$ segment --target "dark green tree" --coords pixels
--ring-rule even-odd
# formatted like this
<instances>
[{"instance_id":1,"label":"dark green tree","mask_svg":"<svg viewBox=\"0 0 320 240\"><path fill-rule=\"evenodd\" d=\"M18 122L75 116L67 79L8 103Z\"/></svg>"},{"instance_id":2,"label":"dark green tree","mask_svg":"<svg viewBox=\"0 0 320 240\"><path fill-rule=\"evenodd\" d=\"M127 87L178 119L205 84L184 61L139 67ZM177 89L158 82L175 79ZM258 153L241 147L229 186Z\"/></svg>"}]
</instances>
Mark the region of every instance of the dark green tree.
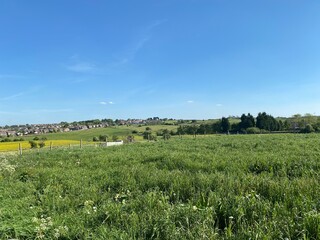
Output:
<instances>
[{"instance_id":1,"label":"dark green tree","mask_svg":"<svg viewBox=\"0 0 320 240\"><path fill-rule=\"evenodd\" d=\"M221 129L223 133L227 133L230 129L230 125L231 126L228 118L222 117L221 122Z\"/></svg>"},{"instance_id":2,"label":"dark green tree","mask_svg":"<svg viewBox=\"0 0 320 240\"><path fill-rule=\"evenodd\" d=\"M255 120L253 116L249 113L247 114L249 115L242 114L241 119L241 123L240 121L239 127L240 129L244 129L244 130L248 128L255 127Z\"/></svg>"},{"instance_id":3,"label":"dark green tree","mask_svg":"<svg viewBox=\"0 0 320 240\"><path fill-rule=\"evenodd\" d=\"M267 114L264 111L263 113L259 113L256 119L256 125L258 128L270 131L277 131L280 129L280 125L278 121L272 116Z\"/></svg>"}]
</instances>

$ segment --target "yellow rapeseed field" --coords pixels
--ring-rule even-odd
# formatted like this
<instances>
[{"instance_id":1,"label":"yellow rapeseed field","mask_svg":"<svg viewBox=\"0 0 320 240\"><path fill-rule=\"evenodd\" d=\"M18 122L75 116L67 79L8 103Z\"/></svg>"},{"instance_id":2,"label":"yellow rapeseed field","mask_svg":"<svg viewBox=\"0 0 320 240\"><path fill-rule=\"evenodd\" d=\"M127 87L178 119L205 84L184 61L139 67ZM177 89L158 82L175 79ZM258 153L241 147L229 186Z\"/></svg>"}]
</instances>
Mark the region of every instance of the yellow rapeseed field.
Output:
<instances>
[{"instance_id":1,"label":"yellow rapeseed field","mask_svg":"<svg viewBox=\"0 0 320 240\"><path fill-rule=\"evenodd\" d=\"M27 141L24 141L20 142L1 142L0 145L0 152L14 151L18 151L19 147L19 143L20 145L21 143L22 149L26 150L31 148L30 145L31 144ZM51 143L53 148L55 147L68 146L70 145L74 147L75 146L80 146L80 141L72 140L47 140L49 141L45 141L45 148L46 148L50 147ZM83 141L83 144L88 144L88 142ZM39 143L41 141L35 141Z\"/></svg>"}]
</instances>

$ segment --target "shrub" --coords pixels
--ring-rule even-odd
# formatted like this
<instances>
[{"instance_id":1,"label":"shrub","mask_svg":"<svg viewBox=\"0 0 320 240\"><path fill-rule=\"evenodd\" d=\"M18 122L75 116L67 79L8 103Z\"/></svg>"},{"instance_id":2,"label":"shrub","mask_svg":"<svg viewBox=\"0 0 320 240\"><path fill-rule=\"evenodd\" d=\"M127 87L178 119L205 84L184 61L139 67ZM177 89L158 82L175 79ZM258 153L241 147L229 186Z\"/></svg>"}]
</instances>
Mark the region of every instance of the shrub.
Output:
<instances>
[{"instance_id":1,"label":"shrub","mask_svg":"<svg viewBox=\"0 0 320 240\"><path fill-rule=\"evenodd\" d=\"M301 130L301 132L306 133L310 133L315 132L314 128L311 126L313 125L307 124L305 128Z\"/></svg>"},{"instance_id":2,"label":"shrub","mask_svg":"<svg viewBox=\"0 0 320 240\"><path fill-rule=\"evenodd\" d=\"M38 141L39 140L39 136L38 138L37 136L33 138L34 141Z\"/></svg>"},{"instance_id":3,"label":"shrub","mask_svg":"<svg viewBox=\"0 0 320 240\"><path fill-rule=\"evenodd\" d=\"M100 135L99 137L99 141L106 142L108 138L108 136L106 135Z\"/></svg>"},{"instance_id":4,"label":"shrub","mask_svg":"<svg viewBox=\"0 0 320 240\"><path fill-rule=\"evenodd\" d=\"M44 141L40 141L42 142L38 143L39 147L41 148L45 147L45 142Z\"/></svg>"},{"instance_id":5,"label":"shrub","mask_svg":"<svg viewBox=\"0 0 320 240\"><path fill-rule=\"evenodd\" d=\"M0 141L2 142L11 142L11 139L10 138L6 138L2 140Z\"/></svg>"},{"instance_id":6,"label":"shrub","mask_svg":"<svg viewBox=\"0 0 320 240\"><path fill-rule=\"evenodd\" d=\"M164 133L163 136L162 136L164 140L167 140L171 138L171 137L170 133Z\"/></svg>"},{"instance_id":7,"label":"shrub","mask_svg":"<svg viewBox=\"0 0 320 240\"><path fill-rule=\"evenodd\" d=\"M258 134L262 131L258 128L256 127L249 127L251 128L247 128L246 131L248 134Z\"/></svg>"},{"instance_id":8,"label":"shrub","mask_svg":"<svg viewBox=\"0 0 320 240\"><path fill-rule=\"evenodd\" d=\"M35 148L37 148L38 144L37 142L33 141L29 141L29 143L32 149Z\"/></svg>"},{"instance_id":9,"label":"shrub","mask_svg":"<svg viewBox=\"0 0 320 240\"><path fill-rule=\"evenodd\" d=\"M16 138L12 141L16 142L19 141L24 141L24 139L22 138Z\"/></svg>"},{"instance_id":10,"label":"shrub","mask_svg":"<svg viewBox=\"0 0 320 240\"><path fill-rule=\"evenodd\" d=\"M93 141L96 142L100 141L99 140L99 138L95 136L94 138L93 136Z\"/></svg>"}]
</instances>

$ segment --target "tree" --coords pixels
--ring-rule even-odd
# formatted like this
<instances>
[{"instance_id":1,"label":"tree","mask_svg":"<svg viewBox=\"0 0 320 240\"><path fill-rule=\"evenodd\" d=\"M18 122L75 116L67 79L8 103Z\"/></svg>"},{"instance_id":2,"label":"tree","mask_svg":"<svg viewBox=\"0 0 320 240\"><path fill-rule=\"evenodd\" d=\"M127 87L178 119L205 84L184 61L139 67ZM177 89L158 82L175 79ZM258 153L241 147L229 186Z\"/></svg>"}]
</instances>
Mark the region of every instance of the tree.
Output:
<instances>
[{"instance_id":1,"label":"tree","mask_svg":"<svg viewBox=\"0 0 320 240\"><path fill-rule=\"evenodd\" d=\"M222 125L220 124L222 124L221 120L218 120L218 121L212 124L211 127L213 133L220 132L222 131Z\"/></svg>"},{"instance_id":2,"label":"tree","mask_svg":"<svg viewBox=\"0 0 320 240\"><path fill-rule=\"evenodd\" d=\"M230 123L228 118L222 117L221 122L221 128L222 132L227 133L230 129Z\"/></svg>"},{"instance_id":3,"label":"tree","mask_svg":"<svg viewBox=\"0 0 320 240\"><path fill-rule=\"evenodd\" d=\"M99 137L99 141L103 142L107 142L108 136L106 135L100 135Z\"/></svg>"},{"instance_id":4,"label":"tree","mask_svg":"<svg viewBox=\"0 0 320 240\"><path fill-rule=\"evenodd\" d=\"M166 140L170 139L171 137L170 131L168 129L164 129L162 135L163 139Z\"/></svg>"},{"instance_id":5,"label":"tree","mask_svg":"<svg viewBox=\"0 0 320 240\"><path fill-rule=\"evenodd\" d=\"M185 128L181 125L180 125L177 130L177 134L180 135L186 134L185 133Z\"/></svg>"},{"instance_id":6,"label":"tree","mask_svg":"<svg viewBox=\"0 0 320 240\"><path fill-rule=\"evenodd\" d=\"M144 131L143 134L143 139L148 140L152 140L150 139L151 137L151 131Z\"/></svg>"},{"instance_id":7,"label":"tree","mask_svg":"<svg viewBox=\"0 0 320 240\"><path fill-rule=\"evenodd\" d=\"M242 114L241 119L241 121L239 125L240 130L243 129L244 129L244 130L248 128L255 127L255 120L253 116L249 113L247 114L249 115Z\"/></svg>"},{"instance_id":8,"label":"tree","mask_svg":"<svg viewBox=\"0 0 320 240\"><path fill-rule=\"evenodd\" d=\"M256 119L256 125L258 128L270 131L277 131L280 129L280 125L278 121L272 116L267 114L264 111L263 113L259 113Z\"/></svg>"},{"instance_id":9,"label":"tree","mask_svg":"<svg viewBox=\"0 0 320 240\"><path fill-rule=\"evenodd\" d=\"M315 131L311 124L307 124L306 127L301 131L304 133L311 133Z\"/></svg>"},{"instance_id":10,"label":"tree","mask_svg":"<svg viewBox=\"0 0 320 240\"><path fill-rule=\"evenodd\" d=\"M150 132L152 131L146 131L141 135L143 135L143 139L148 140L157 140L157 136L154 135Z\"/></svg>"}]
</instances>

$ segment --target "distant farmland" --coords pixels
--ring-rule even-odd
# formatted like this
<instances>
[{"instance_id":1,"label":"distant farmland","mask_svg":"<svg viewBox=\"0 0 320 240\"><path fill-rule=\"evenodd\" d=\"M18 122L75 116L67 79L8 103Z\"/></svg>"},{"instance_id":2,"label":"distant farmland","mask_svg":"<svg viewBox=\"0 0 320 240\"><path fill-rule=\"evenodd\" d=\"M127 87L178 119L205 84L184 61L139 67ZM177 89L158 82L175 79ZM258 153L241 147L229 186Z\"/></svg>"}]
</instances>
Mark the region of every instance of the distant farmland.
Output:
<instances>
[{"instance_id":1,"label":"distant farmland","mask_svg":"<svg viewBox=\"0 0 320 240\"><path fill-rule=\"evenodd\" d=\"M109 135L107 136L111 137L114 135L125 138L127 136L133 133L131 132L135 130L138 132L142 132L146 130L146 126L140 126L142 127L134 126L118 126L118 127L96 128L97 129L81 130L68 132L60 133L40 134L39 137L45 137L50 140L79 140L81 139L87 141L92 141L93 136L105 135ZM177 129L177 126L165 125L155 125L153 126L148 126L153 130L151 131L156 131L160 129L164 129L175 130ZM31 135L33 136L24 136L25 139L31 139L35 137L35 135Z\"/></svg>"}]
</instances>

